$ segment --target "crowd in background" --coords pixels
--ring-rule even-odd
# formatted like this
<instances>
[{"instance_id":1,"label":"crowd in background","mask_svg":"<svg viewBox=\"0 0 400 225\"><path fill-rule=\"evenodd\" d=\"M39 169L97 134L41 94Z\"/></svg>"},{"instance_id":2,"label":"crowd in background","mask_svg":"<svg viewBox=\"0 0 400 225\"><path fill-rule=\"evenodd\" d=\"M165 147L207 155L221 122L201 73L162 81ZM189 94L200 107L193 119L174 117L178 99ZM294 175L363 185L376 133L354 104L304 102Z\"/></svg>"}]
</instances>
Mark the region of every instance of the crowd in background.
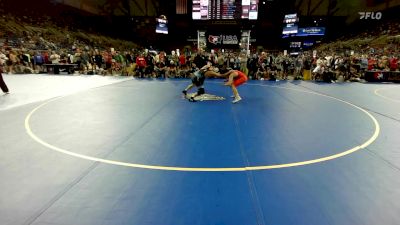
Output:
<instances>
[{"instance_id":1,"label":"crowd in background","mask_svg":"<svg viewBox=\"0 0 400 225\"><path fill-rule=\"evenodd\" d=\"M289 76L295 79L304 79L304 70L312 71L310 79L316 80L322 79L324 74L330 74L332 80L342 77L345 81L357 78L362 78L364 73L369 70L392 71L399 71L399 51L394 51L386 54L378 49L368 53L362 52L340 53L329 51L317 52L314 56L312 51L306 51L294 56L290 55L285 55L281 52L272 52L264 51L250 55L238 52L211 52L201 51L194 53L187 52L180 54L174 51L168 54L164 51L145 50L105 50L93 49L87 46L82 48L73 46L69 51L63 50L43 50L15 49L4 47L0 50L0 57L4 63L2 72L10 74L35 73L46 73L45 64L54 64L61 63L76 64L75 74L84 74L119 75L133 76L144 78L155 78L159 77L182 78L188 77L195 70L210 62L222 72L232 69L244 71L252 79L267 79L272 80L279 79L286 80Z\"/></svg>"},{"instance_id":2,"label":"crowd in background","mask_svg":"<svg viewBox=\"0 0 400 225\"><path fill-rule=\"evenodd\" d=\"M75 65L75 74L123 75L144 78L184 78L190 76L192 72L204 65L209 61L222 73L230 69L241 70L251 79L282 80L289 79L300 79L325 80L334 81L339 79L346 80L361 80L365 72L370 70L391 71L399 71L400 44L398 40L376 46L353 46L354 48L343 48L344 40L338 40L334 43L325 44L327 47L315 50L303 51L296 55L286 54L282 52L263 50L249 53L231 50L204 50L194 51L183 47L177 51L171 51L148 49L139 47L131 48L127 45L113 46L109 44L90 41L83 41L65 34L61 37L32 31L32 26L21 32L12 32L8 31L0 33L0 57L3 73L13 74L32 73L47 73L46 64L66 63ZM368 35L364 32L354 38L378 38L383 35L391 35L391 37L398 37L400 33L400 24L395 22L388 25L386 30L381 28L376 32ZM11 21L18 24L24 29L21 24L27 24L9 15L6 21L3 16L3 22ZM306 77L307 71L310 76Z\"/></svg>"}]
</instances>

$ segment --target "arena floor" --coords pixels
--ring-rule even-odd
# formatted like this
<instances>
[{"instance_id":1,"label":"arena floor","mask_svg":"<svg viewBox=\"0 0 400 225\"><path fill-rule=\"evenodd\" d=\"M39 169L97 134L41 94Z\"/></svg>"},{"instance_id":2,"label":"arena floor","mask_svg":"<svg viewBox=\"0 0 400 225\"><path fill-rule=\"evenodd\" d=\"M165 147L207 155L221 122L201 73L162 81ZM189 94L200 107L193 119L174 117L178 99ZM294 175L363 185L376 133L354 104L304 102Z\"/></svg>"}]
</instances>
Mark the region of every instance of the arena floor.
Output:
<instances>
[{"instance_id":1,"label":"arena floor","mask_svg":"<svg viewBox=\"0 0 400 225\"><path fill-rule=\"evenodd\" d=\"M227 98L225 100L190 102L182 98L181 92L190 80L141 80L121 77L26 75L3 75L11 94L0 96L0 224L87 225L131 224L136 225L389 225L400 224L400 86L395 84L351 83L328 84L299 81L250 81L238 88L243 100L237 104L231 104L231 91L218 80L210 79L205 82L206 92Z\"/></svg>"}]
</instances>

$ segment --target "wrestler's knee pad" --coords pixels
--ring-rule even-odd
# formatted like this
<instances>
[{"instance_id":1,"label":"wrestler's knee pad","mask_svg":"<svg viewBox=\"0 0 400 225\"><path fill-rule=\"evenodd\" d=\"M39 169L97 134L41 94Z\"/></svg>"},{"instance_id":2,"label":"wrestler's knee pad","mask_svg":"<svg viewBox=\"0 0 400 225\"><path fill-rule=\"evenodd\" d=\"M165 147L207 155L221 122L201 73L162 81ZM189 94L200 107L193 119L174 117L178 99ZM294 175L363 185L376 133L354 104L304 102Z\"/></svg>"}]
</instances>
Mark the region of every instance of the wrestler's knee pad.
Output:
<instances>
[{"instance_id":1,"label":"wrestler's knee pad","mask_svg":"<svg viewBox=\"0 0 400 225\"><path fill-rule=\"evenodd\" d=\"M197 92L197 95L201 95L206 93L205 92L204 88L199 88Z\"/></svg>"}]
</instances>

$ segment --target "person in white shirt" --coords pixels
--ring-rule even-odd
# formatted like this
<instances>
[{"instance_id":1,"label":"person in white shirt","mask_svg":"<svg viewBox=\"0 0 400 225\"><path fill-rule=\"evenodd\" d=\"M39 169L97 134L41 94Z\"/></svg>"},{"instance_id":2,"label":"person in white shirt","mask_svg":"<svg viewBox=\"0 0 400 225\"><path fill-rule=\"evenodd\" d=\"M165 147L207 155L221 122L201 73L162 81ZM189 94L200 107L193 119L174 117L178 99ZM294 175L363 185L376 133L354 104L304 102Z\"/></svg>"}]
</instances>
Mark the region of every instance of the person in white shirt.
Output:
<instances>
[{"instance_id":1,"label":"person in white shirt","mask_svg":"<svg viewBox=\"0 0 400 225\"><path fill-rule=\"evenodd\" d=\"M322 57L318 57L317 60L315 69L312 71L313 75L312 73L313 78L312 79L314 80L321 76L324 72L326 64L326 60Z\"/></svg>"},{"instance_id":2,"label":"person in white shirt","mask_svg":"<svg viewBox=\"0 0 400 225\"><path fill-rule=\"evenodd\" d=\"M49 60L51 61L51 64L59 64L60 59L60 55L59 55L54 51L52 51L52 55L51 53ZM56 74L59 74L59 68L58 66L54 66L54 71L52 71Z\"/></svg>"},{"instance_id":3,"label":"person in white shirt","mask_svg":"<svg viewBox=\"0 0 400 225\"><path fill-rule=\"evenodd\" d=\"M54 51L52 51L52 53L50 57L50 62L51 60L52 64L58 64L60 59L60 55L59 55Z\"/></svg>"}]
</instances>

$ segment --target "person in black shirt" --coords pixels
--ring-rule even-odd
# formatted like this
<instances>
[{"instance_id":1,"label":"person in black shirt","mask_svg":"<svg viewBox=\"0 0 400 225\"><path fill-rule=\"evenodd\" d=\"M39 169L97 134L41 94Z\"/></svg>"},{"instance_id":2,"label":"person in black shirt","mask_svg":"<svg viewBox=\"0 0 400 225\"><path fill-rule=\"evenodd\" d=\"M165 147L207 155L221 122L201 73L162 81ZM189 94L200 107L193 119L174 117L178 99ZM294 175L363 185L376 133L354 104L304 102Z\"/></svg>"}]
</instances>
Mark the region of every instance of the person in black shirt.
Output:
<instances>
[{"instance_id":1,"label":"person in black shirt","mask_svg":"<svg viewBox=\"0 0 400 225\"><path fill-rule=\"evenodd\" d=\"M147 66L145 70L145 74L151 77L153 76L154 70L154 59L151 53L149 52L148 51L145 58L147 65Z\"/></svg>"},{"instance_id":2,"label":"person in black shirt","mask_svg":"<svg viewBox=\"0 0 400 225\"><path fill-rule=\"evenodd\" d=\"M307 56L306 55L303 59L303 66L302 64L303 72L303 79L306 80L312 79L311 78L311 63L312 65L311 59Z\"/></svg>"},{"instance_id":3,"label":"person in black shirt","mask_svg":"<svg viewBox=\"0 0 400 225\"><path fill-rule=\"evenodd\" d=\"M200 51L195 57L193 61L199 69L200 68L201 68L207 64L207 60L202 51Z\"/></svg>"},{"instance_id":4,"label":"person in black shirt","mask_svg":"<svg viewBox=\"0 0 400 225\"><path fill-rule=\"evenodd\" d=\"M257 75L256 73L258 69L258 64L257 66L258 61L258 57L255 53L253 56L253 57L248 59L247 66L249 70L249 77L254 80L257 79L256 75ZM225 73L223 72L221 71L221 73Z\"/></svg>"},{"instance_id":5,"label":"person in black shirt","mask_svg":"<svg viewBox=\"0 0 400 225\"><path fill-rule=\"evenodd\" d=\"M102 56L98 50L96 50L95 53L94 57L94 61L98 68L98 69L102 68L103 61L103 57Z\"/></svg>"}]
</instances>

